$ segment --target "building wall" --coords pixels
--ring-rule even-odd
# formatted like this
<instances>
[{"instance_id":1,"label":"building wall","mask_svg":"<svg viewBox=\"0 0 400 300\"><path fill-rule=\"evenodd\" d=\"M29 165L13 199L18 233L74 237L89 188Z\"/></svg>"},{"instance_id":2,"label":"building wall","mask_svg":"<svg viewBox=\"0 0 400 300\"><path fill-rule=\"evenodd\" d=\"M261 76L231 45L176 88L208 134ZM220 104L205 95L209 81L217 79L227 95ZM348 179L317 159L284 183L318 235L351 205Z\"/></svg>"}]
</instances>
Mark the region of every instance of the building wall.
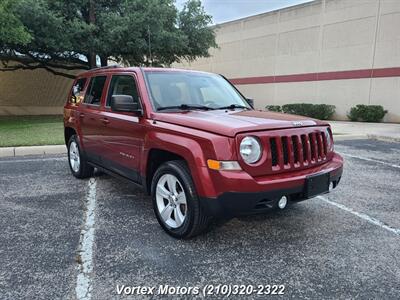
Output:
<instances>
[{"instance_id":1,"label":"building wall","mask_svg":"<svg viewBox=\"0 0 400 300\"><path fill-rule=\"evenodd\" d=\"M63 114L63 106L67 98L67 95L72 85L72 79L60 76L56 76L42 69L34 70L23 70L0 72L0 115L34 115L59 114Z\"/></svg>"},{"instance_id":2,"label":"building wall","mask_svg":"<svg viewBox=\"0 0 400 300\"><path fill-rule=\"evenodd\" d=\"M219 49L210 49L211 57L198 59L194 62L177 64L176 66L220 73L231 79L244 94L255 99L256 107L261 109L270 104L282 104L298 102L323 103L336 105L336 119L344 120L351 107L357 104L381 104L389 111L384 120L388 122L400 122L400 0L319 0L222 24L216 26L216 36Z\"/></svg>"}]
</instances>

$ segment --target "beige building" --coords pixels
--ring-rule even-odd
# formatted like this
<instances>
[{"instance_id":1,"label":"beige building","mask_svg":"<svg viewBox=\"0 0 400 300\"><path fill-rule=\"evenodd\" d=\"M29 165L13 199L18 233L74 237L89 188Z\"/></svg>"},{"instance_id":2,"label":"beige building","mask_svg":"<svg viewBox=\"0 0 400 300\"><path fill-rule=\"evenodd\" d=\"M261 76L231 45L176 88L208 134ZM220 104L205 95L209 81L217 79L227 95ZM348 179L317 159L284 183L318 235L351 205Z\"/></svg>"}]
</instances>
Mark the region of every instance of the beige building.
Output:
<instances>
[{"instance_id":1,"label":"beige building","mask_svg":"<svg viewBox=\"0 0 400 300\"><path fill-rule=\"evenodd\" d=\"M209 71L223 74L234 82L239 89L247 96L255 99L256 107L262 109L267 105L301 102L335 104L336 108L335 118L344 120L351 107L357 104L379 104L389 111L384 120L388 122L400 122L400 0L318 0L312 2L233 21L221 24L216 26L216 33L219 49L211 49L212 57L177 65L179 67Z\"/></svg>"}]
</instances>

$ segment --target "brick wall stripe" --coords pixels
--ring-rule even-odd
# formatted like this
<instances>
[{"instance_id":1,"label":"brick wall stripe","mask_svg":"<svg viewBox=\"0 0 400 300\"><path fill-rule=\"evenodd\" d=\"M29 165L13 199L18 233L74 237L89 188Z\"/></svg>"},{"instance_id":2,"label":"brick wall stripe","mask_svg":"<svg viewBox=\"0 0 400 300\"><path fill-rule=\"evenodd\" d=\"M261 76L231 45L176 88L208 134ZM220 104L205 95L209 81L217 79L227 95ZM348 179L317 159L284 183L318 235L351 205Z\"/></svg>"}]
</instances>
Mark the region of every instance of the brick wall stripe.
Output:
<instances>
[{"instance_id":1,"label":"brick wall stripe","mask_svg":"<svg viewBox=\"0 0 400 300\"><path fill-rule=\"evenodd\" d=\"M236 78L230 79L231 82L238 85L255 84L281 83L313 81L332 80L357 79L368 78L391 77L400 77L400 67L394 67L390 68L386 68L366 69L357 70L337 71L314 73L292 74L288 75L266 76L252 77Z\"/></svg>"}]
</instances>

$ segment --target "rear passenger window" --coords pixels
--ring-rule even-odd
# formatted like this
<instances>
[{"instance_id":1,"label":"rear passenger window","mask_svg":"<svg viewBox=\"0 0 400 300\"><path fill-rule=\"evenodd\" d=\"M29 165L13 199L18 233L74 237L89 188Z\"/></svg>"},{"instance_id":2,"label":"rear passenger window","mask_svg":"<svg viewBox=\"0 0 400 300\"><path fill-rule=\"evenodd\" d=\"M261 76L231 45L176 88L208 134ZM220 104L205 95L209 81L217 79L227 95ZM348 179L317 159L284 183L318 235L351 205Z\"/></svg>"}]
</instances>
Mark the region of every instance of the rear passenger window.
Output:
<instances>
[{"instance_id":1,"label":"rear passenger window","mask_svg":"<svg viewBox=\"0 0 400 300\"><path fill-rule=\"evenodd\" d=\"M138 94L135 80L132 76L128 75L114 75L112 78L111 82L107 99L106 106L110 106L111 101L111 97L114 95L128 95L132 96L133 100L133 102L138 102L139 104L139 98Z\"/></svg>"},{"instance_id":2,"label":"rear passenger window","mask_svg":"<svg viewBox=\"0 0 400 300\"><path fill-rule=\"evenodd\" d=\"M100 105L101 98L105 83L106 79L106 76L98 76L92 78L87 89L87 91L85 96L84 103L89 104L96 105Z\"/></svg>"}]
</instances>

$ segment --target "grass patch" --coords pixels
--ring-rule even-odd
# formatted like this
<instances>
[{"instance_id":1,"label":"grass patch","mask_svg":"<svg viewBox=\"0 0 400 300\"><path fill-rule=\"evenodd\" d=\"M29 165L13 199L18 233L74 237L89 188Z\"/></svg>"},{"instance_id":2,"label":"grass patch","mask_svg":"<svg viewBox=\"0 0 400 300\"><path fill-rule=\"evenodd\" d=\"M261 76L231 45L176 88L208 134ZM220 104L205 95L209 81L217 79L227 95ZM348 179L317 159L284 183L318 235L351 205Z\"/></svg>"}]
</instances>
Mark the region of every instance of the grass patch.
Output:
<instances>
[{"instance_id":1,"label":"grass patch","mask_svg":"<svg viewBox=\"0 0 400 300\"><path fill-rule=\"evenodd\" d=\"M0 147L23 146L46 145L51 145L64 144L63 115L53 115L45 116L0 116Z\"/></svg>"}]
</instances>

